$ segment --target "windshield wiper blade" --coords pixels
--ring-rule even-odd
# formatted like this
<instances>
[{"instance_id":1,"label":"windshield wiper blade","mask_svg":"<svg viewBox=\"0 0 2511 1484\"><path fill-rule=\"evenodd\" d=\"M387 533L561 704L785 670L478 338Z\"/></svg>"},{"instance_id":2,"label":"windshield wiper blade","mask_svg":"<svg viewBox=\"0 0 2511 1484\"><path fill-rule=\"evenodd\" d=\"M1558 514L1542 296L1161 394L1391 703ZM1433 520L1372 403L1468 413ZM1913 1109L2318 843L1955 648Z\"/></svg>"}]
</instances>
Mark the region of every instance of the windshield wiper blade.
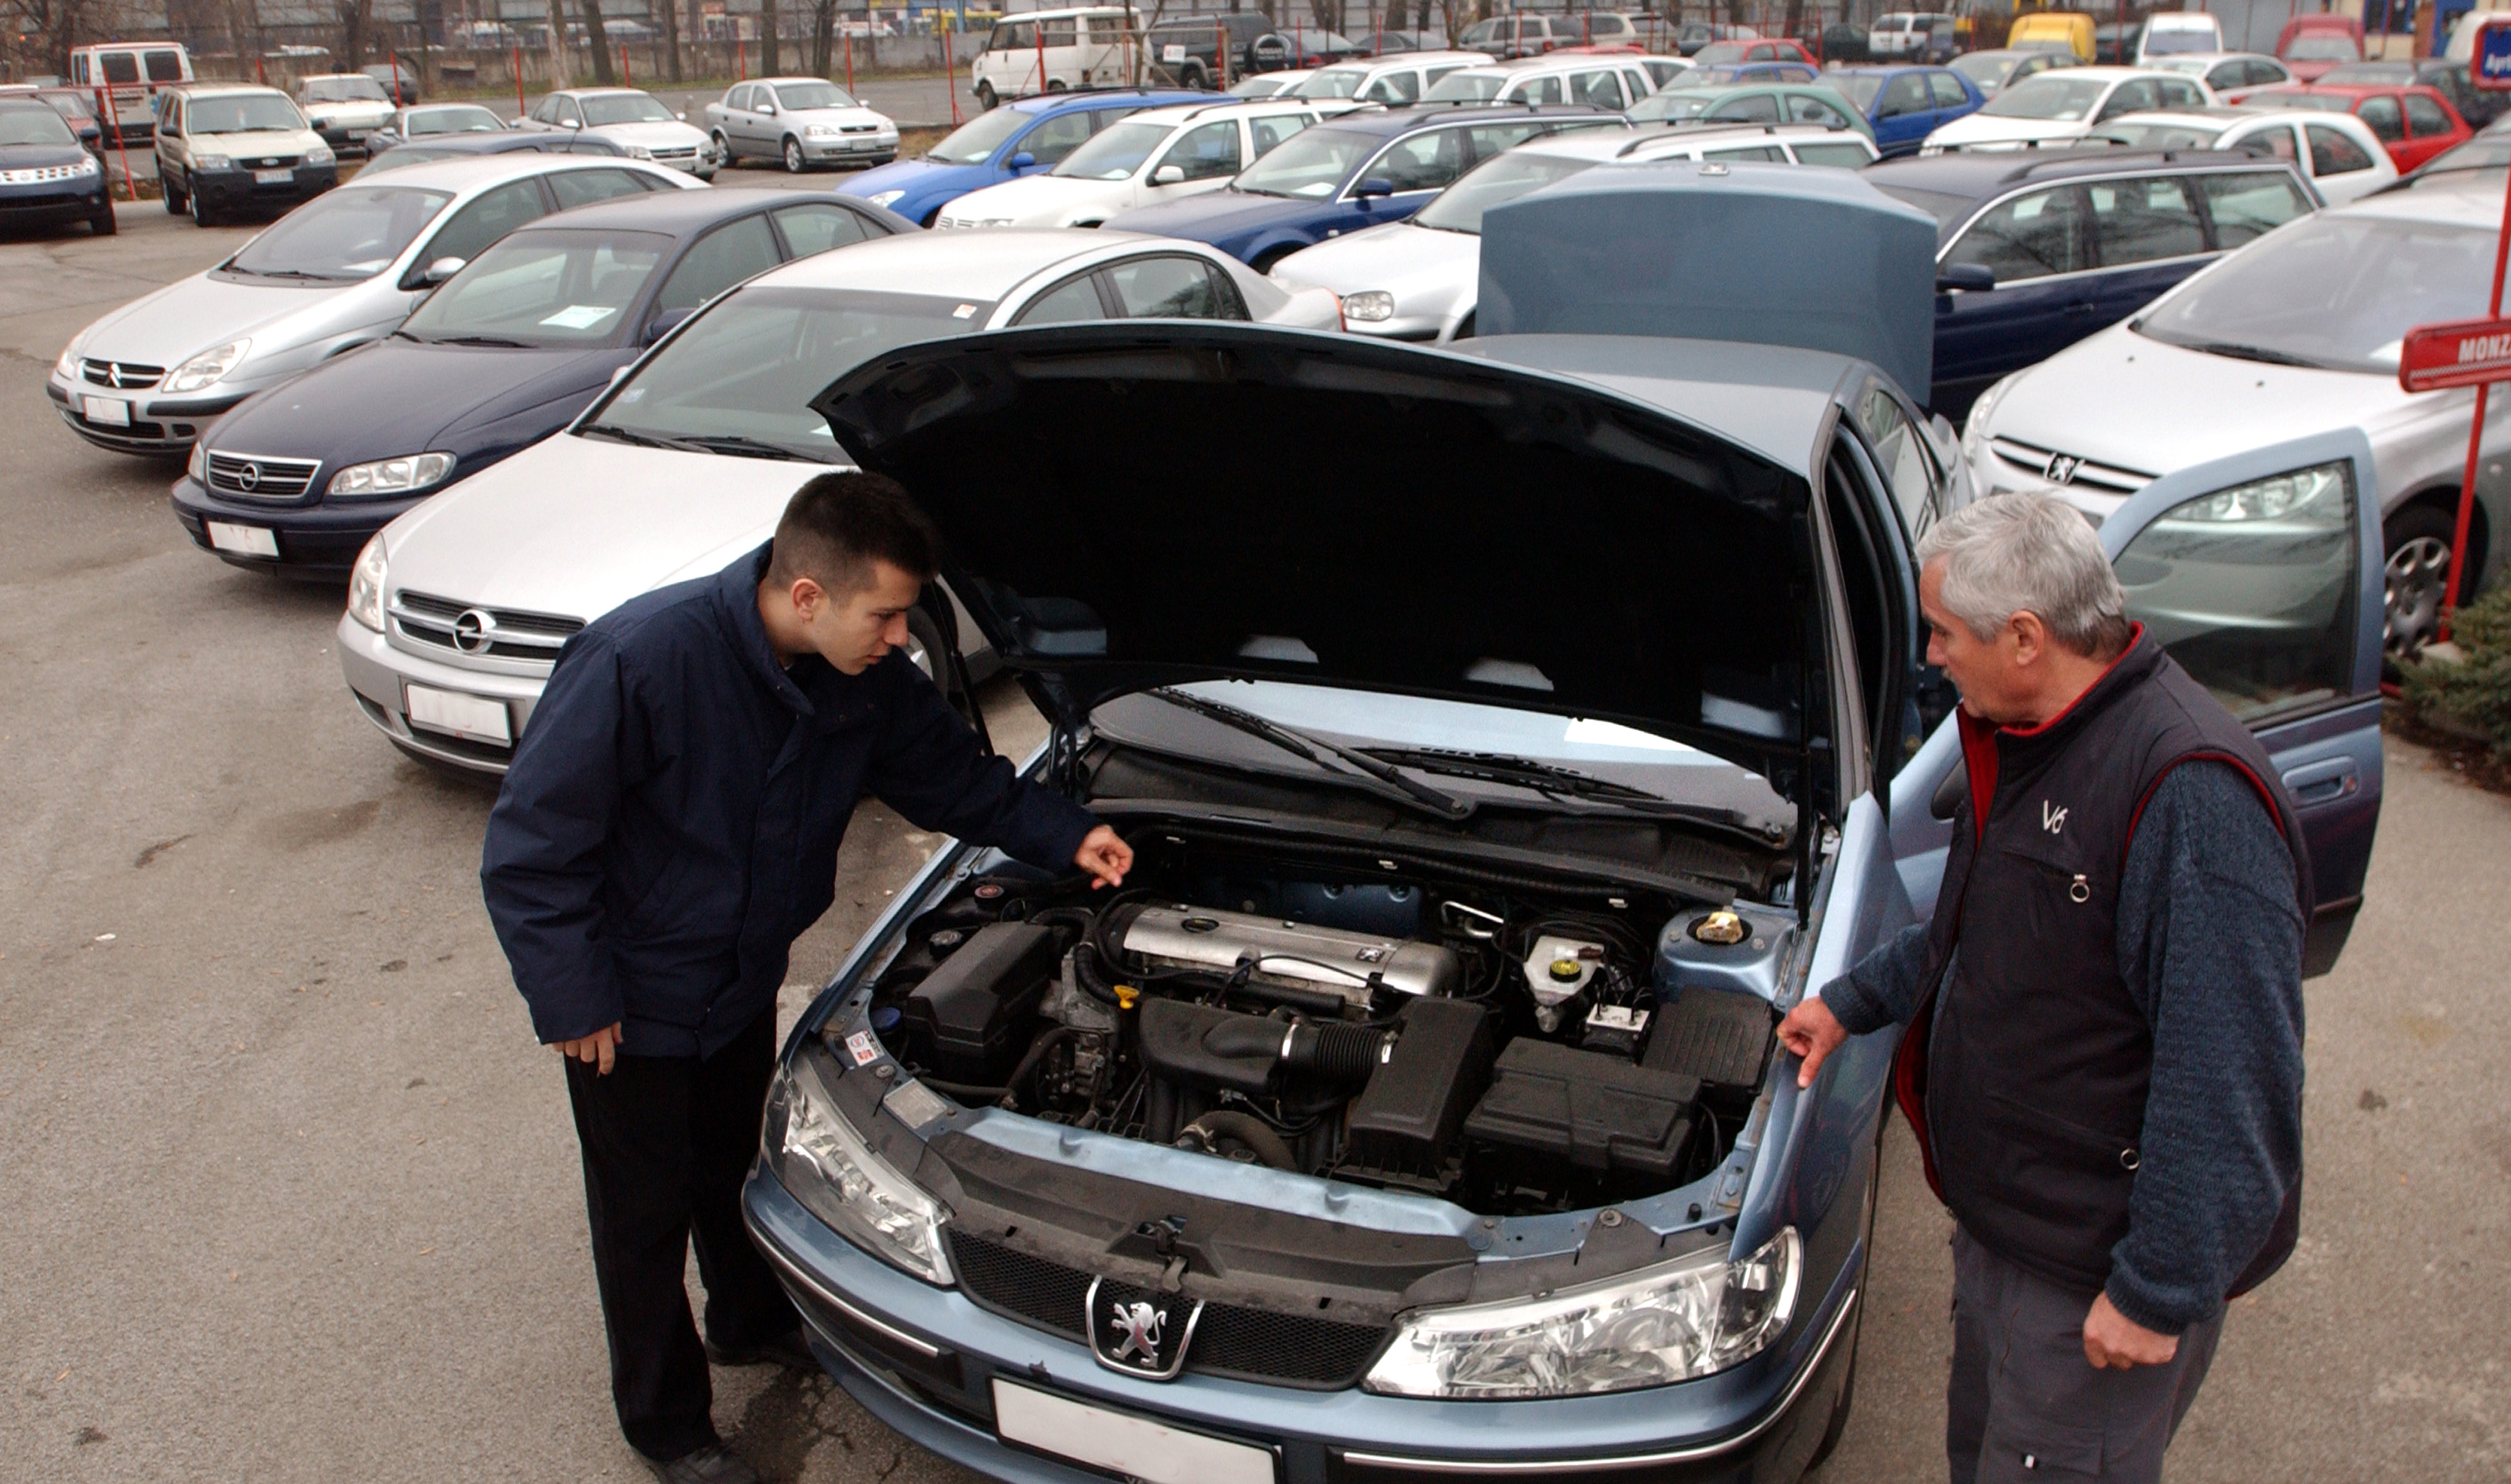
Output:
<instances>
[{"instance_id":1,"label":"windshield wiper blade","mask_svg":"<svg viewBox=\"0 0 2511 1484\"><path fill-rule=\"evenodd\" d=\"M304 270L267 269L254 269L229 264L229 270L268 278L322 282L344 281L342 275L318 273Z\"/></svg>"},{"instance_id":2,"label":"windshield wiper blade","mask_svg":"<svg viewBox=\"0 0 2511 1484\"><path fill-rule=\"evenodd\" d=\"M595 423L578 430L581 435L600 437L634 446L660 449L672 448L676 446L673 442L615 425L603 423Z\"/></svg>"},{"instance_id":3,"label":"windshield wiper blade","mask_svg":"<svg viewBox=\"0 0 2511 1484\"><path fill-rule=\"evenodd\" d=\"M786 446L736 435L681 435L663 441L669 446L692 450L752 457L809 462L827 462Z\"/></svg>"},{"instance_id":4,"label":"windshield wiper blade","mask_svg":"<svg viewBox=\"0 0 2511 1484\"><path fill-rule=\"evenodd\" d=\"M1230 705L1164 686L1148 692L1164 701L1269 742L1306 760L1343 781L1356 784L1380 797L1427 809L1445 819L1461 820L1473 812L1473 805L1403 774L1396 766L1364 753L1311 735ZM1329 765L1328 759L1335 760L1359 775Z\"/></svg>"},{"instance_id":5,"label":"windshield wiper blade","mask_svg":"<svg viewBox=\"0 0 2511 1484\"><path fill-rule=\"evenodd\" d=\"M2262 347L2232 342L2206 341L2187 344L2185 348L2216 355L2269 364L2304 368L2316 368L2317 363L2282 352Z\"/></svg>"},{"instance_id":6,"label":"windshield wiper blade","mask_svg":"<svg viewBox=\"0 0 2511 1484\"><path fill-rule=\"evenodd\" d=\"M499 348L532 348L528 343L509 338L486 335L466 334L442 336L430 343Z\"/></svg>"},{"instance_id":7,"label":"windshield wiper blade","mask_svg":"<svg viewBox=\"0 0 2511 1484\"><path fill-rule=\"evenodd\" d=\"M1465 777L1521 787L1549 796L1610 801L1636 811L1749 829L1745 815L1734 809L1684 803L1636 786L1584 773L1555 764L1509 755L1452 752L1439 749L1373 747L1365 749L1368 755L1399 765L1448 776Z\"/></svg>"}]
</instances>

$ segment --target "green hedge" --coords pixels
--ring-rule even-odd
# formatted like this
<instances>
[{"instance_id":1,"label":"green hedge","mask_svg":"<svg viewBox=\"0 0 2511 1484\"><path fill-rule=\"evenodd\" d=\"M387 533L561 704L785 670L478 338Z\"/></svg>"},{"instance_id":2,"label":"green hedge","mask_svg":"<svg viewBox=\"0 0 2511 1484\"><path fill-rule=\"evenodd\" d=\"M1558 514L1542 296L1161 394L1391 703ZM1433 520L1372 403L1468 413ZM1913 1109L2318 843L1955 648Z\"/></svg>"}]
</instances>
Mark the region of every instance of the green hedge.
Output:
<instances>
[{"instance_id":1,"label":"green hedge","mask_svg":"<svg viewBox=\"0 0 2511 1484\"><path fill-rule=\"evenodd\" d=\"M2429 725L2488 741L2497 759L2511 763L2511 585L2505 585L2471 605L2457 609L2452 617L2452 637L2465 658L2455 662L2436 657L2403 666L2404 696L2413 713Z\"/></svg>"}]
</instances>

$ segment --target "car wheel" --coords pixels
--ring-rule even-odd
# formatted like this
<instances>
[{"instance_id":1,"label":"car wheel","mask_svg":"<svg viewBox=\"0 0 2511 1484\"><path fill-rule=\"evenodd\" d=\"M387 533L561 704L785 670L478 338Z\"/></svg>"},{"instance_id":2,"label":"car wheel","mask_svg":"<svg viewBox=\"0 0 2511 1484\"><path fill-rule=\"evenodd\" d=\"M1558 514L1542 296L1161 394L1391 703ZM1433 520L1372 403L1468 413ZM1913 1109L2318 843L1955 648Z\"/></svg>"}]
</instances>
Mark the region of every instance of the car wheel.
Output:
<instances>
[{"instance_id":1,"label":"car wheel","mask_svg":"<svg viewBox=\"0 0 2511 1484\"><path fill-rule=\"evenodd\" d=\"M737 164L739 157L730 144L724 133L718 130L712 134L712 141L718 159L727 167Z\"/></svg>"},{"instance_id":2,"label":"car wheel","mask_svg":"<svg viewBox=\"0 0 2511 1484\"><path fill-rule=\"evenodd\" d=\"M1250 266L1258 274L1269 275L1274 266L1297 249L1296 245L1282 245L1266 251L1251 262Z\"/></svg>"},{"instance_id":3,"label":"car wheel","mask_svg":"<svg viewBox=\"0 0 2511 1484\"><path fill-rule=\"evenodd\" d=\"M207 228L215 224L216 215L209 205L205 196L197 191L187 193L191 217L197 226Z\"/></svg>"},{"instance_id":4,"label":"car wheel","mask_svg":"<svg viewBox=\"0 0 2511 1484\"><path fill-rule=\"evenodd\" d=\"M1067 91L1067 84L1060 80L1050 79L1046 86L1046 92L1050 94L1059 94Z\"/></svg>"},{"instance_id":5,"label":"car wheel","mask_svg":"<svg viewBox=\"0 0 2511 1484\"><path fill-rule=\"evenodd\" d=\"M91 234L97 237L115 235L118 231L118 222L112 204L108 198L97 215L90 218Z\"/></svg>"},{"instance_id":6,"label":"car wheel","mask_svg":"<svg viewBox=\"0 0 2511 1484\"><path fill-rule=\"evenodd\" d=\"M989 82L980 81L976 88L976 96L983 109L989 111L996 107L999 101L998 97Z\"/></svg>"},{"instance_id":7,"label":"car wheel","mask_svg":"<svg viewBox=\"0 0 2511 1484\"><path fill-rule=\"evenodd\" d=\"M185 194L175 182L175 177L164 170L161 165L160 180L161 186L161 196L165 210L171 215L182 215L187 208Z\"/></svg>"},{"instance_id":8,"label":"car wheel","mask_svg":"<svg viewBox=\"0 0 2511 1484\"><path fill-rule=\"evenodd\" d=\"M801 174L808 168L799 140L788 136L783 143L783 160L785 168L790 174Z\"/></svg>"},{"instance_id":9,"label":"car wheel","mask_svg":"<svg viewBox=\"0 0 2511 1484\"><path fill-rule=\"evenodd\" d=\"M1188 62L1182 68L1179 75L1180 86L1189 90L1208 91L1211 87L1210 73L1198 62Z\"/></svg>"},{"instance_id":10,"label":"car wheel","mask_svg":"<svg viewBox=\"0 0 2511 1484\"><path fill-rule=\"evenodd\" d=\"M2455 522L2453 516L2426 503L2400 510L2384 525L2384 650L2391 659L2412 658L2437 637L2445 600Z\"/></svg>"}]
</instances>

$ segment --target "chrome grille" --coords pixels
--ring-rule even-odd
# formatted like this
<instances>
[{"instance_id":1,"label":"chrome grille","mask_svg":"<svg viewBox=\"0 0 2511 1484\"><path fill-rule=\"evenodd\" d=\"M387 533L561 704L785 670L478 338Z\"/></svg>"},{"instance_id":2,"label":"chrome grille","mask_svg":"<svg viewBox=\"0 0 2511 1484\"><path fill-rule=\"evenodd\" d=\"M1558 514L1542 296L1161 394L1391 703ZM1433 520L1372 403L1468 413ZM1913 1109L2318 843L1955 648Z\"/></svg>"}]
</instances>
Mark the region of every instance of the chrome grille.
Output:
<instances>
[{"instance_id":1,"label":"chrome grille","mask_svg":"<svg viewBox=\"0 0 2511 1484\"><path fill-rule=\"evenodd\" d=\"M840 134L868 134L876 132L878 126L869 124L839 125Z\"/></svg>"},{"instance_id":2,"label":"chrome grille","mask_svg":"<svg viewBox=\"0 0 2511 1484\"><path fill-rule=\"evenodd\" d=\"M155 386L166 374L166 368L160 366L88 359L81 362L81 375L90 383L119 389L142 389Z\"/></svg>"},{"instance_id":3,"label":"chrome grille","mask_svg":"<svg viewBox=\"0 0 2511 1484\"><path fill-rule=\"evenodd\" d=\"M2079 487L2108 493L2127 494L2139 490L2154 477L2147 473L2101 464L2053 449L1994 436L1989 441L1990 449L2000 461L2016 471L2055 485Z\"/></svg>"},{"instance_id":4,"label":"chrome grille","mask_svg":"<svg viewBox=\"0 0 2511 1484\"><path fill-rule=\"evenodd\" d=\"M652 157L658 161L665 160L689 159L694 157L696 150L694 146L656 149L651 150Z\"/></svg>"},{"instance_id":5,"label":"chrome grille","mask_svg":"<svg viewBox=\"0 0 2511 1484\"><path fill-rule=\"evenodd\" d=\"M320 466L319 461L212 451L206 455L210 488L220 493L260 500L294 500L307 495Z\"/></svg>"},{"instance_id":6,"label":"chrome grille","mask_svg":"<svg viewBox=\"0 0 2511 1484\"><path fill-rule=\"evenodd\" d=\"M463 655L554 663L565 641L586 626L581 619L518 610L484 608L435 596L404 590L396 594L390 610L398 634L415 643Z\"/></svg>"}]
</instances>

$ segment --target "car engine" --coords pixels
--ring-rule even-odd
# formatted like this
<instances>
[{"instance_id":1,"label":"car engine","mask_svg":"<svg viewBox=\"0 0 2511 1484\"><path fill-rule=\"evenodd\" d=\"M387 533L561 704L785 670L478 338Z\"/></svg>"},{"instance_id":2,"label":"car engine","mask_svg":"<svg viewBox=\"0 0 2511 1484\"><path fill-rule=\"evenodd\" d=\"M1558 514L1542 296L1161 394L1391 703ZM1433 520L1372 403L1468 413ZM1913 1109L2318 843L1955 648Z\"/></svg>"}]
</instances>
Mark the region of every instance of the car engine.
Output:
<instances>
[{"instance_id":1,"label":"car engine","mask_svg":"<svg viewBox=\"0 0 2511 1484\"><path fill-rule=\"evenodd\" d=\"M1792 914L1573 887L1482 871L1358 873L1246 858L1176 839L1143 851L1129 888L1112 896L1011 867L965 879L908 925L903 945L874 980L871 1025L909 1072L960 1101L1292 1171L1450 1198L1481 1214L1513 1215L1578 1209L1665 1191L1708 1173L1727 1154L1758 1093L1777 1021L1767 998L1795 930Z\"/></svg>"}]
</instances>

